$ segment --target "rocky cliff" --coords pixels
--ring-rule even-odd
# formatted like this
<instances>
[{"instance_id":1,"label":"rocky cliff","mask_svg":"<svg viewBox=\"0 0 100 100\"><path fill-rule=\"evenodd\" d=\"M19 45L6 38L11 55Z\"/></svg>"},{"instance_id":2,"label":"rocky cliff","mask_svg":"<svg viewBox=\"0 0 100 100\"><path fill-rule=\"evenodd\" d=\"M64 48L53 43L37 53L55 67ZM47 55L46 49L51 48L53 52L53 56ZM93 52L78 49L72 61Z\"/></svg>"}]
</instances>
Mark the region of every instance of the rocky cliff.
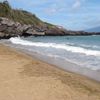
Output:
<instances>
[{"instance_id":1,"label":"rocky cliff","mask_svg":"<svg viewBox=\"0 0 100 100\"><path fill-rule=\"evenodd\" d=\"M58 36L59 35L92 35L97 33L89 33L81 31L75 32L77 31L69 31L63 28L60 28L55 25L53 25L49 23L44 22L42 21L37 17L35 15L23 10L13 9L11 7L7 1L3 1L5 2L1 2L0 5L0 38L8 38L18 36L24 36L37 35L41 36L40 35Z\"/></svg>"},{"instance_id":2,"label":"rocky cliff","mask_svg":"<svg viewBox=\"0 0 100 100\"><path fill-rule=\"evenodd\" d=\"M0 18L0 37L3 38L8 38L18 36L23 36L38 35L45 35L45 33L38 28L37 28L32 25L30 25L22 24L18 22L14 22L14 21L7 18L1 17Z\"/></svg>"}]
</instances>

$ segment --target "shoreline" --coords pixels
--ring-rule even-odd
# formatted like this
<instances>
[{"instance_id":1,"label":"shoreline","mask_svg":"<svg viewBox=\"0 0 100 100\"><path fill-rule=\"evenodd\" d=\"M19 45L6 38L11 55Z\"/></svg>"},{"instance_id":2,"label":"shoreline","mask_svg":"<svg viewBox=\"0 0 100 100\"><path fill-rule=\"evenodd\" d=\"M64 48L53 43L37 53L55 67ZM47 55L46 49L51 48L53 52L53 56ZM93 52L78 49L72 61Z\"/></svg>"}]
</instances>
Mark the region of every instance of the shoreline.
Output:
<instances>
[{"instance_id":1,"label":"shoreline","mask_svg":"<svg viewBox=\"0 0 100 100\"><path fill-rule=\"evenodd\" d=\"M0 99L11 100L13 100L15 96L16 98L15 100L25 99L23 100L34 100L32 99L39 100L62 100L100 100L100 83L83 76L66 71L62 70L62 69L50 64L48 64L44 62L39 60L34 57L29 56L29 55L22 52L17 51L17 50L4 45L0 44L0 64L1 68L0 77L0 85L1 83L0 90Z\"/></svg>"},{"instance_id":2,"label":"shoreline","mask_svg":"<svg viewBox=\"0 0 100 100\"><path fill-rule=\"evenodd\" d=\"M100 76L99 78L100 74L100 70L92 70L88 68L84 67L86 68L80 66L80 65L77 64L72 62L72 61L65 60L59 59L53 58L55 57L46 56L36 52L26 50L19 47L20 48L17 48L12 44L9 45L9 42L8 44L4 43L3 44L13 49L15 49L15 51L18 51L32 57L33 58L34 58L40 61L51 65L52 66L54 66L62 70L72 73L87 77L89 79L100 82Z\"/></svg>"}]
</instances>

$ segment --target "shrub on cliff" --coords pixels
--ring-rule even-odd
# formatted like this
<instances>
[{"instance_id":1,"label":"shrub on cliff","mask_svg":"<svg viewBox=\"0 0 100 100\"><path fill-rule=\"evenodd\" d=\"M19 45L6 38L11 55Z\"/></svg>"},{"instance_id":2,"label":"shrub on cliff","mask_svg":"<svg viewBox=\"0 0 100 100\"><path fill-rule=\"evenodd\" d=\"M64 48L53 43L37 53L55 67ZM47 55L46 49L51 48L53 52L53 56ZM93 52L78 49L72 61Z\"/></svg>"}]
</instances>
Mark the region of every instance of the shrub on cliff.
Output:
<instances>
[{"instance_id":1,"label":"shrub on cliff","mask_svg":"<svg viewBox=\"0 0 100 100\"><path fill-rule=\"evenodd\" d=\"M43 26L42 25L45 23L42 21L33 14L32 14L28 12L23 10L13 9L11 7L8 2L9 1L3 1L5 2L0 2L0 17L5 17L13 20L17 22L20 22L22 24L30 24L38 26L37 25Z\"/></svg>"}]
</instances>

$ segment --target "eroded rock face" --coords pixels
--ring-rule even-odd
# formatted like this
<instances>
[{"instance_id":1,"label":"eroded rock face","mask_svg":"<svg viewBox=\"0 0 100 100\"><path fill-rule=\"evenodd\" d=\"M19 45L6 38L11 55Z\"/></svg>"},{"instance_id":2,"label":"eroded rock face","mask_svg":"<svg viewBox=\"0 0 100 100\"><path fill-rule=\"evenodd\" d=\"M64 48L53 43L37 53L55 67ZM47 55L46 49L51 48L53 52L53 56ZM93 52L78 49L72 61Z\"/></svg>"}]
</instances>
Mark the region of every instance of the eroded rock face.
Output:
<instances>
[{"instance_id":1,"label":"eroded rock face","mask_svg":"<svg viewBox=\"0 0 100 100\"><path fill-rule=\"evenodd\" d=\"M72 35L100 35L100 33L90 33L82 31L69 31L63 28L55 27L57 26L49 28L47 27L49 26L44 26L40 27L37 25L38 26L31 25L21 24L18 22L14 22L14 21L7 18L0 17L0 38L7 38L19 36L28 36L35 35L39 36L41 35L45 36L43 35L48 36L57 36Z\"/></svg>"},{"instance_id":2,"label":"eroded rock face","mask_svg":"<svg viewBox=\"0 0 100 100\"><path fill-rule=\"evenodd\" d=\"M7 38L11 37L20 36L24 36L25 34L25 37L27 33L27 37L29 35L44 35L44 33L43 32L39 32L35 31L34 27L31 25L24 25L26 24L23 25L17 22L15 22L9 19L0 17L0 36L1 38L5 38L9 37Z\"/></svg>"},{"instance_id":3,"label":"eroded rock face","mask_svg":"<svg viewBox=\"0 0 100 100\"><path fill-rule=\"evenodd\" d=\"M17 28L19 24L20 26L20 23L17 23L13 21L6 18L0 18L0 32L4 35L0 35L0 37L8 37L17 36L18 34L21 35L21 30L18 30Z\"/></svg>"}]
</instances>

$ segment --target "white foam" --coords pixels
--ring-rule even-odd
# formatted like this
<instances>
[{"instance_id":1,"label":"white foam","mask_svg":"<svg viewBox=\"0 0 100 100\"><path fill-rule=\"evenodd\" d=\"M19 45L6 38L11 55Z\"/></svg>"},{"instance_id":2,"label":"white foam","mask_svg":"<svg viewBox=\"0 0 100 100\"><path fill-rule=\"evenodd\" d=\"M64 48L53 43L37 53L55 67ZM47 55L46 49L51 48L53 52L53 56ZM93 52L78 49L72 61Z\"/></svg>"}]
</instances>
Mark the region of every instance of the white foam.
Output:
<instances>
[{"instance_id":1,"label":"white foam","mask_svg":"<svg viewBox=\"0 0 100 100\"><path fill-rule=\"evenodd\" d=\"M87 49L81 47L77 47L63 44L49 43L35 42L33 42L21 39L20 37L14 37L16 38L11 38L9 39L11 43L16 44L24 45L29 46L43 47L50 48L51 47L52 48L61 49L72 52L77 53L81 53L87 55L96 56L100 56L100 51L95 50Z\"/></svg>"}]
</instances>

